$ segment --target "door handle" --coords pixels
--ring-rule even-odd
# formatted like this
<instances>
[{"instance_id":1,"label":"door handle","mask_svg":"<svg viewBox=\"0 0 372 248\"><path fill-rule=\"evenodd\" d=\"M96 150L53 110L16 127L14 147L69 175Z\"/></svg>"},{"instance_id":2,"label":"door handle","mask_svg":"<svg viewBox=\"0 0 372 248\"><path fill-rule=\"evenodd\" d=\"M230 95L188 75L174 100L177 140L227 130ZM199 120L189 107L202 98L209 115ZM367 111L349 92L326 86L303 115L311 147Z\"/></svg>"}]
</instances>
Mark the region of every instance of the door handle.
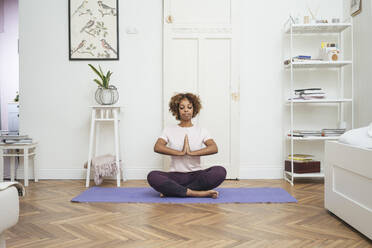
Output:
<instances>
[{"instance_id":1,"label":"door handle","mask_svg":"<svg viewBox=\"0 0 372 248\"><path fill-rule=\"evenodd\" d=\"M166 22L169 23L173 23L174 19L171 15L168 15L166 18Z\"/></svg>"},{"instance_id":2,"label":"door handle","mask_svg":"<svg viewBox=\"0 0 372 248\"><path fill-rule=\"evenodd\" d=\"M231 92L231 96L232 100L238 102L240 99L240 92L233 92L232 94Z\"/></svg>"},{"instance_id":3,"label":"door handle","mask_svg":"<svg viewBox=\"0 0 372 248\"><path fill-rule=\"evenodd\" d=\"M239 83L237 84L232 85L230 86L231 92L230 90L231 94L231 99L236 102L239 102L240 100L240 87Z\"/></svg>"}]
</instances>

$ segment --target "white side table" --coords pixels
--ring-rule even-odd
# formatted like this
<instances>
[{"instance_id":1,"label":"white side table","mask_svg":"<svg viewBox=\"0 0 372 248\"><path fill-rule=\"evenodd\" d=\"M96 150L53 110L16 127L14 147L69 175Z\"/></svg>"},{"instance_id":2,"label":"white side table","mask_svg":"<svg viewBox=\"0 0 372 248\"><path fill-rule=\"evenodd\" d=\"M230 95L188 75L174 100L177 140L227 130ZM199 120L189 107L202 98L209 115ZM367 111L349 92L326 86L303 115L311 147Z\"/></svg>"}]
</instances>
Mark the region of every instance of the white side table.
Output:
<instances>
[{"instance_id":1,"label":"white side table","mask_svg":"<svg viewBox=\"0 0 372 248\"><path fill-rule=\"evenodd\" d=\"M15 181L15 157L23 157L24 165L24 185L28 187L29 172L28 174L29 164L29 158L33 158L34 178L35 182L38 182L38 173L35 161L37 142L34 142L29 144L0 144L0 182L4 181L3 180L4 162L4 157L10 157L10 163L11 181ZM15 151L19 150L19 152Z\"/></svg>"},{"instance_id":2,"label":"white side table","mask_svg":"<svg viewBox=\"0 0 372 248\"><path fill-rule=\"evenodd\" d=\"M120 106L110 105L96 105L94 106L90 106L92 113L91 119L90 140L89 144L88 161L86 181L86 187L89 187L90 179L91 163L93 156L93 147L95 142L95 150L94 155L98 155L99 137L99 131L100 127L99 122L113 122L114 132L115 153L117 169L118 173L117 174L117 187L120 187L120 178L121 172L120 168L119 137L120 136L119 129L119 121ZM123 181L125 181L123 175Z\"/></svg>"}]
</instances>

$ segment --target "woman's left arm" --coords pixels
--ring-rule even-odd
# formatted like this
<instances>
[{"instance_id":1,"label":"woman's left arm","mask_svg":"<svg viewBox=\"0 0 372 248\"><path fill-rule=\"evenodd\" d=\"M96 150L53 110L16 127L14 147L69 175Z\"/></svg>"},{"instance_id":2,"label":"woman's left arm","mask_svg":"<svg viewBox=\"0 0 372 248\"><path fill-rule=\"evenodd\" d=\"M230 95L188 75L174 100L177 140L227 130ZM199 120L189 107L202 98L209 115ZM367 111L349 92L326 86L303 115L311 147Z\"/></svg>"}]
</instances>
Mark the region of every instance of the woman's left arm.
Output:
<instances>
[{"instance_id":1,"label":"woman's left arm","mask_svg":"<svg viewBox=\"0 0 372 248\"><path fill-rule=\"evenodd\" d=\"M191 156L201 156L214 154L218 153L218 149L217 145L214 141L213 139L209 139L204 142L204 143L206 146L205 148L198 150L194 151L190 151L190 149L187 150L187 154ZM189 145L188 146L189 148Z\"/></svg>"}]
</instances>

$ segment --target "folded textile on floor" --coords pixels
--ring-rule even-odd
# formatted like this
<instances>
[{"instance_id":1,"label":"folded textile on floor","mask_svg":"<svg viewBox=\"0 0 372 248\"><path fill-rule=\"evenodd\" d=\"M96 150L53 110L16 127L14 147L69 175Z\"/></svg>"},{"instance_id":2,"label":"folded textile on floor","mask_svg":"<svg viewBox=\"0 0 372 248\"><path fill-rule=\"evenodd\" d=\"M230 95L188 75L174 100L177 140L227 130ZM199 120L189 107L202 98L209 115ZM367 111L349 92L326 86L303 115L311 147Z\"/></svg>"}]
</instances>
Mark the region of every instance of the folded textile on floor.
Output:
<instances>
[{"instance_id":1,"label":"folded textile on floor","mask_svg":"<svg viewBox=\"0 0 372 248\"><path fill-rule=\"evenodd\" d=\"M106 176L116 176L118 172L116 162L116 158L115 156L110 154L105 154L107 155L103 155L92 158L91 167L92 168L94 168L94 181L96 185L100 185L103 181L103 177ZM84 165L84 168L87 168L87 161Z\"/></svg>"}]
</instances>

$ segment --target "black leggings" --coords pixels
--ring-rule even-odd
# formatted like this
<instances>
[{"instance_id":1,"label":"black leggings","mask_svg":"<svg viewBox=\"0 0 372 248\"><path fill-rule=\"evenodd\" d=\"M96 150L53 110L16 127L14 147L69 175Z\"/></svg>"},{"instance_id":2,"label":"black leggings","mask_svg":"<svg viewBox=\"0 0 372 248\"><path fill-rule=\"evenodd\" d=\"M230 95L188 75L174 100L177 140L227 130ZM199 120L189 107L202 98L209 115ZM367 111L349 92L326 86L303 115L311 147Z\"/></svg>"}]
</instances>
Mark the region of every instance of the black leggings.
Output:
<instances>
[{"instance_id":1,"label":"black leggings","mask_svg":"<svg viewBox=\"0 0 372 248\"><path fill-rule=\"evenodd\" d=\"M217 187L225 180L226 176L226 169L221 166L213 166L208 169L190 172L172 172L152 171L148 174L147 178L148 182L152 188L166 196L174 196L185 197L186 195L187 189L195 190L199 191L204 190L210 190Z\"/></svg>"}]
</instances>

